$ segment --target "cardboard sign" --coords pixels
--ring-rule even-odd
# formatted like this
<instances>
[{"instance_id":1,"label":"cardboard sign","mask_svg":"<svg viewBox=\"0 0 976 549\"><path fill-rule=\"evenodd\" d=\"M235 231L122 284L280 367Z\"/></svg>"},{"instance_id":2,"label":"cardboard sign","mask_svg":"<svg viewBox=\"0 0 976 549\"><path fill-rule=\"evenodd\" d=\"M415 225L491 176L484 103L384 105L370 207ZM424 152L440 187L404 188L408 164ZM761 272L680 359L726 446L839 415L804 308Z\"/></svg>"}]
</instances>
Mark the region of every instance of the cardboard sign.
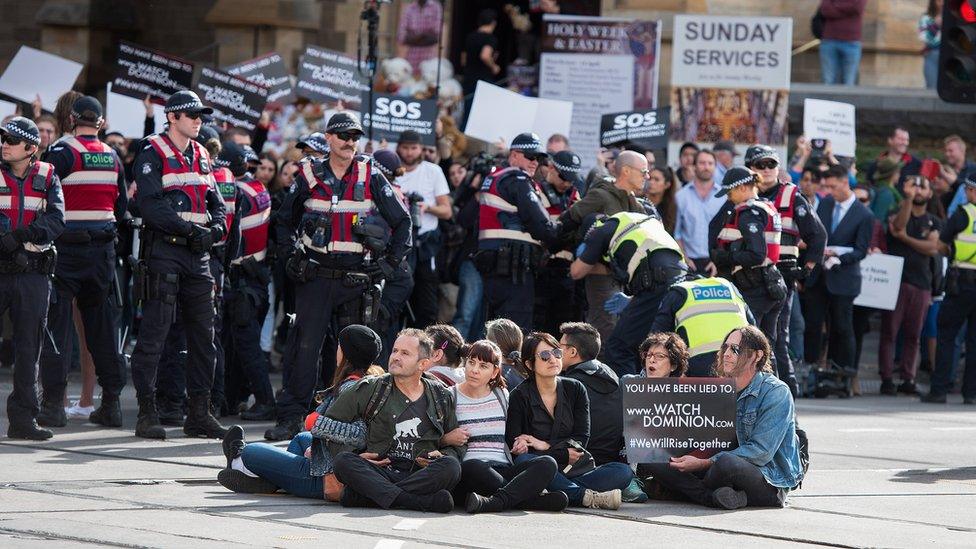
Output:
<instances>
[{"instance_id":1,"label":"cardboard sign","mask_svg":"<svg viewBox=\"0 0 976 549\"><path fill-rule=\"evenodd\" d=\"M700 457L711 456L718 452L732 449L737 441L735 429L736 399L735 388L731 379L721 378L635 378L625 380L623 388L623 416L625 447L629 463L643 463L666 462L671 458L694 453Z\"/></svg>"},{"instance_id":2,"label":"cardboard sign","mask_svg":"<svg viewBox=\"0 0 976 549\"><path fill-rule=\"evenodd\" d=\"M401 132L408 130L413 130L420 134L422 145L434 146L436 141L435 128L435 123L438 111L436 101L432 100L419 100L397 95L374 93L372 110L365 107L369 104L369 92L362 94L362 122L366 135L370 134L370 125L372 125L372 140L379 141L384 139L390 142L396 142Z\"/></svg>"},{"instance_id":3,"label":"cardboard sign","mask_svg":"<svg viewBox=\"0 0 976 549\"><path fill-rule=\"evenodd\" d=\"M29 103L33 102L39 94L44 109L53 112L59 96L72 89L83 67L82 64L26 46L22 46L10 62L0 79L0 92Z\"/></svg>"},{"instance_id":4,"label":"cardboard sign","mask_svg":"<svg viewBox=\"0 0 976 549\"><path fill-rule=\"evenodd\" d=\"M786 90L790 89L792 33L793 19L781 17L735 17L723 15L693 15L675 15L672 51L672 87L730 88L737 89L775 89Z\"/></svg>"},{"instance_id":5,"label":"cardboard sign","mask_svg":"<svg viewBox=\"0 0 976 549\"><path fill-rule=\"evenodd\" d=\"M213 118L226 122L234 126L253 131L267 103L268 91L264 86L231 75L214 69L203 67L195 89L205 105L214 108Z\"/></svg>"},{"instance_id":6,"label":"cardboard sign","mask_svg":"<svg viewBox=\"0 0 976 549\"><path fill-rule=\"evenodd\" d=\"M146 116L145 108L141 100L115 93L112 88L112 84L108 82L107 87L106 118L109 131L116 131L128 138L141 139L144 135L144 123ZM154 104L154 134L163 131L166 120L163 106Z\"/></svg>"},{"instance_id":7,"label":"cardboard sign","mask_svg":"<svg viewBox=\"0 0 976 549\"><path fill-rule=\"evenodd\" d=\"M600 145L604 147L617 146L623 147L634 146L646 149L663 149L667 147L670 112L670 107L660 109L643 111L633 111L605 114L601 118Z\"/></svg>"},{"instance_id":8,"label":"cardboard sign","mask_svg":"<svg viewBox=\"0 0 976 549\"><path fill-rule=\"evenodd\" d=\"M266 87L268 91L268 103L275 105L285 105L294 102L296 98L292 84L292 79L282 58L278 53L275 52L230 66L224 69L228 74L239 77Z\"/></svg>"},{"instance_id":9,"label":"cardboard sign","mask_svg":"<svg viewBox=\"0 0 976 549\"><path fill-rule=\"evenodd\" d=\"M177 57L131 43L120 41L118 54L116 75L113 81L113 90L117 93L140 99L149 95L152 102L162 105L174 93L191 87L194 68L193 64Z\"/></svg>"},{"instance_id":10,"label":"cardboard sign","mask_svg":"<svg viewBox=\"0 0 976 549\"><path fill-rule=\"evenodd\" d=\"M861 278L861 292L854 301L855 305L892 311L896 308L900 287L904 262L904 257L877 253L868 255L860 262Z\"/></svg>"},{"instance_id":11,"label":"cardboard sign","mask_svg":"<svg viewBox=\"0 0 976 549\"><path fill-rule=\"evenodd\" d=\"M830 141L832 152L837 155L851 157L855 156L856 143L855 124L855 108L853 104L806 98L804 102L803 132L807 139L826 139Z\"/></svg>"},{"instance_id":12,"label":"cardboard sign","mask_svg":"<svg viewBox=\"0 0 976 549\"><path fill-rule=\"evenodd\" d=\"M323 103L342 101L347 107L359 108L362 93L369 90L368 78L359 71L356 60L339 52L308 45L300 61L296 93L312 101Z\"/></svg>"},{"instance_id":13,"label":"cardboard sign","mask_svg":"<svg viewBox=\"0 0 976 549\"><path fill-rule=\"evenodd\" d=\"M568 136L573 110L573 103L566 101L527 97L483 81L478 81L473 103L464 133L469 136L493 143L500 139L508 144L517 134L528 131L535 132L544 141L555 132Z\"/></svg>"}]
</instances>

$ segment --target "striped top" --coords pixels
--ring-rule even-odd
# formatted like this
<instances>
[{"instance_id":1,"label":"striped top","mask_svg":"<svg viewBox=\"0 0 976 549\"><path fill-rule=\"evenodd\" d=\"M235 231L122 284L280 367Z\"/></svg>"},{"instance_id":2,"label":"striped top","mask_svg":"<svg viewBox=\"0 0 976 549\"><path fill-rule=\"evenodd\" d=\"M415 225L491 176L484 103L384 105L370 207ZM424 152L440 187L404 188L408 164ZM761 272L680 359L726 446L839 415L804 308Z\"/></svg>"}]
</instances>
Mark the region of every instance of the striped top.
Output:
<instances>
[{"instance_id":1,"label":"striped top","mask_svg":"<svg viewBox=\"0 0 976 549\"><path fill-rule=\"evenodd\" d=\"M476 399L468 397L458 390L457 395L457 408L456 412L459 426L465 428L470 432L466 451L463 458L464 461L476 459L491 463L506 464L512 464L505 450L505 427L506 419L501 403L493 392L482 398Z\"/></svg>"}]
</instances>

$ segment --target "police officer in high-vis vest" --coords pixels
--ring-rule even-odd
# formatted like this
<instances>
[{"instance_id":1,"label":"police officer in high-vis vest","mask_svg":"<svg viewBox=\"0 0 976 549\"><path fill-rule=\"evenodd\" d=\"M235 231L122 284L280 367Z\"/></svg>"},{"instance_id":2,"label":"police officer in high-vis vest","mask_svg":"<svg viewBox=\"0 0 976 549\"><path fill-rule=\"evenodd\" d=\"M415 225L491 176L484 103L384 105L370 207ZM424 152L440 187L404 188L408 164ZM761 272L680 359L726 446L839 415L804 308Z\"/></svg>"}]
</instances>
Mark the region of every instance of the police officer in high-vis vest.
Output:
<instances>
[{"instance_id":1,"label":"police officer in high-vis vest","mask_svg":"<svg viewBox=\"0 0 976 549\"><path fill-rule=\"evenodd\" d=\"M50 290L50 277L55 271L55 256L53 244L64 228L64 206L60 182L53 165L35 160L40 143L40 133L34 122L22 117L14 117L0 128L3 162L0 166L0 294L0 316L9 311L15 344L13 379L13 388L7 400L8 437L31 440L45 440L52 436L51 431L38 427L36 420L39 411L36 382L38 362L48 309Z\"/></svg>"},{"instance_id":2,"label":"police officer in high-vis vest","mask_svg":"<svg viewBox=\"0 0 976 549\"><path fill-rule=\"evenodd\" d=\"M213 179L213 163L207 150L194 140L202 124L201 115L212 113L193 91L179 91L169 98L164 109L168 125L164 133L150 135L135 160L133 170L137 185L136 198L144 225L135 290L136 298L142 301L143 318L132 360L132 373L139 403L139 414L135 433L139 437L161 439L167 435L160 423L154 399L157 368L167 335L178 311L185 330L187 349L186 385L189 409L182 429L189 436L222 437L226 432L209 411L216 356L214 342L214 280L210 268L210 250L226 233L224 204Z\"/></svg>"},{"instance_id":3,"label":"police officer in high-vis vest","mask_svg":"<svg viewBox=\"0 0 976 549\"><path fill-rule=\"evenodd\" d=\"M789 330L796 283L802 282L814 267L822 261L826 240L826 231L819 217L794 184L780 182L780 163L777 151L766 145L756 144L746 150L745 165L760 176L758 187L759 197L769 201L780 215L782 228L780 247L780 257L777 266L783 276L787 289L787 294L777 319L777 337L774 351L779 378L787 384L796 396L797 390L794 368L789 353ZM799 245L802 241L805 247L801 250Z\"/></svg>"},{"instance_id":4,"label":"police officer in high-vis vest","mask_svg":"<svg viewBox=\"0 0 976 549\"><path fill-rule=\"evenodd\" d=\"M298 248L288 261L286 269L290 278L295 282L296 314L283 360L283 369L290 372L276 407L277 425L264 434L268 440L290 440L302 427L302 421L309 408L318 378L318 363L323 342L340 307L348 311L351 304L357 304L362 317L374 316L381 297L372 291L377 281L394 276L396 270L400 269L411 242L411 219L384 176L377 170L368 156L357 154L355 146L364 133L359 121L352 113L340 112L330 118L325 131L330 151L323 160L303 161L295 180L294 191L286 197L277 215L276 242L287 242L297 233ZM370 246L376 234L386 230L393 230L388 243L381 251ZM368 222L377 214L384 219L382 228ZM360 318L358 322L363 324L372 319ZM279 251L279 256L287 255L289 251Z\"/></svg>"},{"instance_id":5,"label":"police officer in high-vis vest","mask_svg":"<svg viewBox=\"0 0 976 549\"><path fill-rule=\"evenodd\" d=\"M658 218L639 213L621 212L604 219L597 220L586 236L571 267L571 277L577 280L582 279L600 262L607 265L613 277L632 298L620 314L619 319L606 344L606 361L618 375L636 374L640 369L638 347L649 332L651 323L668 288L684 276L687 270L680 247Z\"/></svg>"},{"instance_id":6,"label":"police officer in high-vis vest","mask_svg":"<svg viewBox=\"0 0 976 549\"><path fill-rule=\"evenodd\" d=\"M758 197L759 175L745 167L733 167L726 172L718 196L728 194L729 199L735 207L715 241L711 243L711 258L721 274L734 282L742 294L756 320L756 325L764 332L773 347L776 342L776 325L779 312L786 297L786 287L782 276L776 266L779 261L782 230L780 216L772 204Z\"/></svg>"},{"instance_id":7,"label":"police officer in high-vis vest","mask_svg":"<svg viewBox=\"0 0 976 549\"><path fill-rule=\"evenodd\" d=\"M542 198L531 177L537 171L539 160L548 157L538 136L533 133L521 133L511 141L507 164L495 169L483 180L480 194L478 251L474 257L474 264L482 275L486 318L506 318L512 320L527 334L532 329L535 294L534 275L548 254L548 249L556 241L556 226L542 205Z\"/></svg>"},{"instance_id":8,"label":"police officer in high-vis vest","mask_svg":"<svg viewBox=\"0 0 976 549\"><path fill-rule=\"evenodd\" d=\"M966 347L965 369L962 386L963 404L976 404L976 174L970 174L964 179L966 203L959 207L947 221L944 229L940 234L939 251L950 259L950 267L945 279L945 296L937 320L937 349L935 369L932 375L930 392L921 399L925 402L945 403L954 383L953 374L954 369L953 359L955 340L960 330L966 325L965 343Z\"/></svg>"},{"instance_id":9,"label":"police officer in high-vis vest","mask_svg":"<svg viewBox=\"0 0 976 549\"><path fill-rule=\"evenodd\" d=\"M545 264L536 275L534 323L535 329L549 333L559 333L559 327L562 323L576 321L581 317L581 300L577 290L577 282L573 281L569 275L569 268L574 258L571 243L564 243L556 252L551 254ZM541 203L554 224L561 214L580 199L577 187L581 169L581 158L570 150L553 153L546 171L546 181L539 183Z\"/></svg>"},{"instance_id":10,"label":"police officer in high-vis vest","mask_svg":"<svg viewBox=\"0 0 976 549\"><path fill-rule=\"evenodd\" d=\"M650 333L675 332L688 344L689 360L687 375L694 377L706 377L711 375L716 361L716 354L728 333L734 329L755 323L752 314L737 288L726 279L717 277L704 278L698 275L689 275L684 281L674 284L664 297L650 329Z\"/></svg>"},{"instance_id":11,"label":"police officer in high-vis vest","mask_svg":"<svg viewBox=\"0 0 976 549\"><path fill-rule=\"evenodd\" d=\"M58 256L47 322L52 337L43 342L40 367L43 396L38 422L41 426L62 427L68 425L64 405L67 376L72 354L72 334L74 330L72 301L76 301L84 328L85 338L102 392L100 407L90 415L90 422L112 427L122 427L119 396L125 381L125 366L119 350L114 307L121 307L121 303L112 303L122 295L114 290L116 273L115 241L117 234L116 222L124 218L128 201L123 164L113 149L99 140L97 134L104 121L102 107L98 100L88 95L76 100L71 110L72 133L50 148L46 157L60 179L64 195L65 229L56 241Z\"/></svg>"}]
</instances>

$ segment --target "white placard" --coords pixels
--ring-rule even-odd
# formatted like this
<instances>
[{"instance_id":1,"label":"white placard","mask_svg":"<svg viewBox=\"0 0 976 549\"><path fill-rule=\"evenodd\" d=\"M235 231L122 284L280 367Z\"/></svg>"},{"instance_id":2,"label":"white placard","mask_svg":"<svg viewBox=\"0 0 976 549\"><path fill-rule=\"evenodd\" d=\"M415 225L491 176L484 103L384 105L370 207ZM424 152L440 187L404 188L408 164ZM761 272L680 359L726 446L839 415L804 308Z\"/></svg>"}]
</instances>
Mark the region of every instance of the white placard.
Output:
<instances>
[{"instance_id":1,"label":"white placard","mask_svg":"<svg viewBox=\"0 0 976 549\"><path fill-rule=\"evenodd\" d=\"M837 155L854 157L856 147L855 120L855 108L853 104L808 98L804 100L804 114L803 133L808 140L821 138L831 141L831 151Z\"/></svg>"},{"instance_id":2,"label":"white placard","mask_svg":"<svg viewBox=\"0 0 976 549\"><path fill-rule=\"evenodd\" d=\"M473 103L464 133L469 136L493 143L501 139L507 144L518 134L528 131L538 134L543 142L554 133L569 134L573 109L573 103L566 101L528 97L491 84L483 81L478 81Z\"/></svg>"},{"instance_id":3,"label":"white placard","mask_svg":"<svg viewBox=\"0 0 976 549\"><path fill-rule=\"evenodd\" d=\"M138 139L143 137L146 114L145 107L141 101L128 96L115 93L111 91L111 81L107 85L107 95L106 118L109 126L108 131L122 133L125 137ZM153 132L158 133L162 131L165 121L164 106L153 104L155 128Z\"/></svg>"},{"instance_id":4,"label":"white placard","mask_svg":"<svg viewBox=\"0 0 976 549\"><path fill-rule=\"evenodd\" d=\"M855 305L891 311L895 309L899 294L904 262L904 257L877 253L868 255L860 262L862 280L861 285L861 292L854 301Z\"/></svg>"},{"instance_id":5,"label":"white placard","mask_svg":"<svg viewBox=\"0 0 976 549\"><path fill-rule=\"evenodd\" d=\"M72 89L83 67L80 63L22 45L0 78L0 91L12 97L31 103L40 95L43 108L53 112L59 97L64 93Z\"/></svg>"},{"instance_id":6,"label":"white placard","mask_svg":"<svg viewBox=\"0 0 976 549\"><path fill-rule=\"evenodd\" d=\"M0 119L7 116L12 115L17 113L17 105L16 103L0 100Z\"/></svg>"},{"instance_id":7,"label":"white placard","mask_svg":"<svg viewBox=\"0 0 976 549\"><path fill-rule=\"evenodd\" d=\"M677 15L674 19L672 54L672 87L755 89L789 89L791 77L792 18L774 17L745 17L694 15Z\"/></svg>"}]
</instances>

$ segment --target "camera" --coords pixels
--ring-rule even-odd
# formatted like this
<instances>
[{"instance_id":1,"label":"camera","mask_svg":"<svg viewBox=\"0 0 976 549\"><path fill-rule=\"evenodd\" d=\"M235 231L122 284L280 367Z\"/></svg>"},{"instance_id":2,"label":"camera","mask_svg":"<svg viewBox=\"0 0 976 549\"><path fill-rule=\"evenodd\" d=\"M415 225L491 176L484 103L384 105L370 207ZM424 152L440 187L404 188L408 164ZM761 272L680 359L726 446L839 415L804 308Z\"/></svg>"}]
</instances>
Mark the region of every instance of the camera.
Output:
<instances>
[{"instance_id":1,"label":"camera","mask_svg":"<svg viewBox=\"0 0 976 549\"><path fill-rule=\"evenodd\" d=\"M410 192L405 195L409 204L409 211L414 228L419 229L421 222L421 212L420 203L425 200L421 194L414 192Z\"/></svg>"},{"instance_id":2,"label":"camera","mask_svg":"<svg viewBox=\"0 0 976 549\"><path fill-rule=\"evenodd\" d=\"M495 165L495 160L492 155L486 152L481 152L471 158L468 166L470 171L484 178L491 172Z\"/></svg>"}]
</instances>

